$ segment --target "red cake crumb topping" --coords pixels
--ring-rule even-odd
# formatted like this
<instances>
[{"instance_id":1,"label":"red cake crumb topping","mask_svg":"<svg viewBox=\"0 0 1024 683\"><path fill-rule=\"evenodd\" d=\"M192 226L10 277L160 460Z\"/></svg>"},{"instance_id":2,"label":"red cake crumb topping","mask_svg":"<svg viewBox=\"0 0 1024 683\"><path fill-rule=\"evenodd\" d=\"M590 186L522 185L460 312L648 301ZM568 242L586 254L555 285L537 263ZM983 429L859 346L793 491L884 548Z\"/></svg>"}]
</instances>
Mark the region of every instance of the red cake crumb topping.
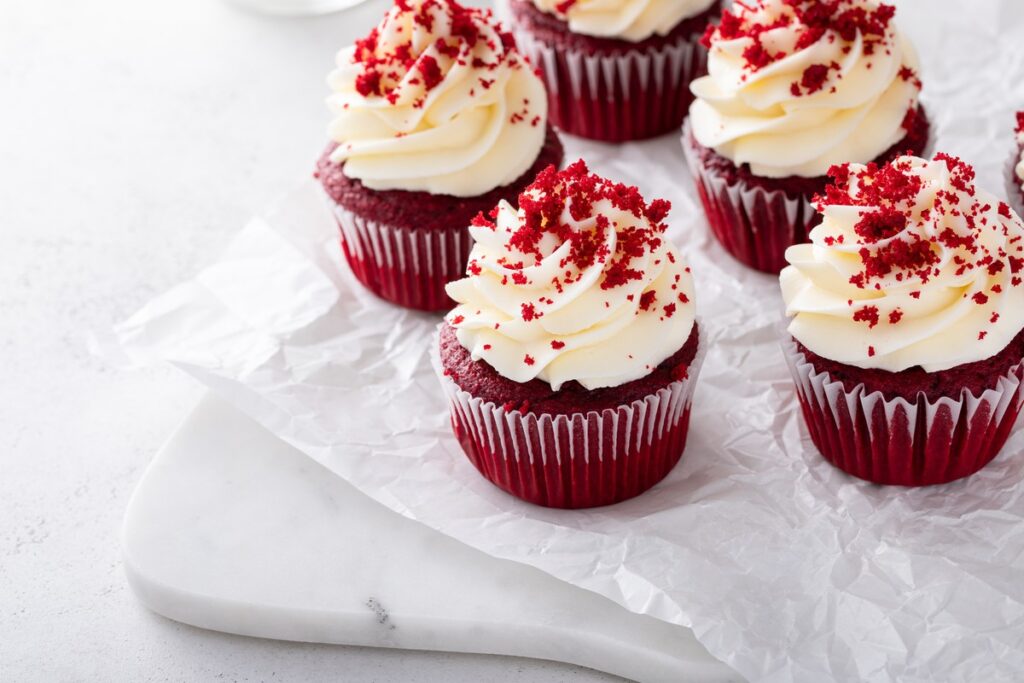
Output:
<instances>
[{"instance_id":1,"label":"red cake crumb topping","mask_svg":"<svg viewBox=\"0 0 1024 683\"><path fill-rule=\"evenodd\" d=\"M715 42L748 38L750 42L743 52L744 67L751 72L757 72L789 55L783 51L772 52L762 39L765 34L783 27L796 27L798 32L793 51L800 51L824 39L833 42L838 39L849 43L862 36L864 54L870 55L886 44L888 30L896 11L894 6L884 3L870 10L857 0L782 0L785 11L773 21L761 22L755 15L766 6L764 0L747 0L734 3L733 9L723 11L720 24L709 26L700 42L709 50ZM825 64L813 64L806 68L800 80L791 84L791 93L797 97L820 92L828 81L831 71L839 71L840 64L832 62ZM912 70L905 67L904 79L916 78ZM843 52L851 50L848 45Z\"/></svg>"},{"instance_id":2,"label":"red cake crumb topping","mask_svg":"<svg viewBox=\"0 0 1024 683\"><path fill-rule=\"evenodd\" d=\"M643 278L644 274L632 266L634 260L661 247L666 226L664 222L671 207L668 201L658 199L646 203L637 188L609 181L590 172L584 161L580 160L560 172L553 166L545 168L519 197L521 224L509 239L509 245L533 262L509 262L503 256L498 263L510 272L505 280L517 284L528 284L528 278L520 271L530 266L539 265L546 256L540 248L545 236L555 236L559 244L569 243L569 253L558 264L563 271L550 282L558 291L582 277L582 272L596 263L604 265L601 289L609 290ZM603 199L616 208L640 219L640 226L616 226L604 215L594 215L594 205ZM595 220L595 230L581 231L562 219L567 207L573 221ZM479 213L473 221L473 226L496 229L496 211L487 216ZM528 321L542 315L532 303L522 305L523 319ZM649 310L654 303L654 292L645 292L639 302L641 310ZM607 245L608 230L617 230L616 251L610 254ZM536 304L552 304L551 299L539 300Z\"/></svg>"},{"instance_id":3,"label":"red cake crumb topping","mask_svg":"<svg viewBox=\"0 0 1024 683\"><path fill-rule=\"evenodd\" d=\"M993 206L977 198L974 168L955 157L939 153L932 161L945 164L951 189L936 189L933 205L922 209L917 206L925 181L915 168L913 159L905 157L886 165L855 166L847 164L829 169L833 184L814 199L815 206L822 214L830 206L865 207L854 229L859 239L862 269L850 277L850 283L859 288L881 290L883 277L894 279L897 283L918 282L925 285L938 274L944 248L956 276L977 272L993 278L1007 268L1015 275L1024 269L1024 247L1019 236L1003 241L1002 246L992 247L983 238L985 231L995 231L1004 236L1009 236L1012 213L1002 202L993 212ZM851 318L856 322L865 322L873 329L879 322L879 308L869 304L854 311ZM1003 292L1002 284L990 283L987 291L977 291L969 296L976 305L987 305L991 295ZM903 312L898 309L889 312L888 323L895 325L903 320ZM934 230L908 229L921 222L934 224ZM947 216L957 228L943 227L940 221ZM1021 278L1011 278L1011 286L1020 286ZM918 300L921 292L917 289L908 294ZM994 325L999 315L994 314L989 322Z\"/></svg>"},{"instance_id":4,"label":"red cake crumb topping","mask_svg":"<svg viewBox=\"0 0 1024 683\"><path fill-rule=\"evenodd\" d=\"M907 111L901 123L901 128L909 133L912 132L920 127L920 118L923 114L921 109L917 105L912 105Z\"/></svg>"},{"instance_id":5,"label":"red cake crumb topping","mask_svg":"<svg viewBox=\"0 0 1024 683\"><path fill-rule=\"evenodd\" d=\"M464 7L453 0L395 0L394 7L381 24L355 43L353 63L361 65L362 71L356 78L355 89L364 97L384 97L394 104L399 96L398 89L409 74L416 74L406 82L416 85L422 84L427 94L444 80L444 68L437 58L415 43L413 32L404 30L403 23L410 15L414 25L431 32L439 15L445 17L451 27L450 35L437 38L431 45L437 54L461 66L468 66L485 72L494 71L506 63L517 66L521 63L512 34L502 30L490 11ZM493 60L489 61L475 54L475 49L482 41L493 55ZM493 84L494 80L481 77L478 84L484 91ZM423 106L425 93L414 106ZM387 41L382 40L383 35L389 36Z\"/></svg>"},{"instance_id":6,"label":"red cake crumb topping","mask_svg":"<svg viewBox=\"0 0 1024 683\"><path fill-rule=\"evenodd\" d=\"M1017 124L1015 129L1017 133L1024 133L1024 111L1016 113L1016 118Z\"/></svg>"},{"instance_id":7,"label":"red cake crumb topping","mask_svg":"<svg viewBox=\"0 0 1024 683\"><path fill-rule=\"evenodd\" d=\"M864 306L856 311L852 316L854 321L859 322L867 322L869 325L869 329L875 327L879 321L879 311L877 306Z\"/></svg>"},{"instance_id":8,"label":"red cake crumb topping","mask_svg":"<svg viewBox=\"0 0 1024 683\"><path fill-rule=\"evenodd\" d=\"M919 89L923 87L922 83L915 70L908 66L903 66L897 75L904 81L911 82Z\"/></svg>"},{"instance_id":9,"label":"red cake crumb topping","mask_svg":"<svg viewBox=\"0 0 1024 683\"><path fill-rule=\"evenodd\" d=\"M802 94L812 94L822 90L829 77L830 70L834 70L838 71L841 67L838 63L833 62L827 65L823 64L817 64L809 66L805 70L799 83L794 83L791 90L796 97Z\"/></svg>"},{"instance_id":10,"label":"red cake crumb topping","mask_svg":"<svg viewBox=\"0 0 1024 683\"><path fill-rule=\"evenodd\" d=\"M582 159L560 171L554 166L546 167L518 197L518 210L504 204L487 214L479 212L471 223L475 231L500 231L497 253L488 256L487 270L502 287L516 288L511 294L517 297L514 312L517 322L531 323L544 317L558 302L558 296L585 282L601 299L594 303L607 309L626 307L634 316L649 315L664 321L674 317L679 306L690 303L687 295L677 290L684 285L681 265L664 239L670 203L659 198L647 203L637 188L608 180L591 172ZM669 293L649 286L669 262L675 264ZM467 271L470 277L485 270L470 257ZM557 339L549 343L556 352L567 344ZM456 326L462 322L450 316L449 323Z\"/></svg>"}]
</instances>

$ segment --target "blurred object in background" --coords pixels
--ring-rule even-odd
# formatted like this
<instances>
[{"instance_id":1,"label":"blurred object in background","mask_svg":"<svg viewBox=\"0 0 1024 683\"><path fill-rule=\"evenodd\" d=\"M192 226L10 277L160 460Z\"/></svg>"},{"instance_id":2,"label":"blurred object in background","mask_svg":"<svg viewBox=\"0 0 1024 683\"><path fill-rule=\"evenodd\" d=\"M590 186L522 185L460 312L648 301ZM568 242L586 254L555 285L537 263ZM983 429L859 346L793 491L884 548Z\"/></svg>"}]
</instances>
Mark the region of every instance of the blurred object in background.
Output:
<instances>
[{"instance_id":1,"label":"blurred object in background","mask_svg":"<svg viewBox=\"0 0 1024 683\"><path fill-rule=\"evenodd\" d=\"M364 3L369 0L227 0L230 4L249 10L266 14L281 16L304 16L325 14L353 7Z\"/></svg>"}]
</instances>

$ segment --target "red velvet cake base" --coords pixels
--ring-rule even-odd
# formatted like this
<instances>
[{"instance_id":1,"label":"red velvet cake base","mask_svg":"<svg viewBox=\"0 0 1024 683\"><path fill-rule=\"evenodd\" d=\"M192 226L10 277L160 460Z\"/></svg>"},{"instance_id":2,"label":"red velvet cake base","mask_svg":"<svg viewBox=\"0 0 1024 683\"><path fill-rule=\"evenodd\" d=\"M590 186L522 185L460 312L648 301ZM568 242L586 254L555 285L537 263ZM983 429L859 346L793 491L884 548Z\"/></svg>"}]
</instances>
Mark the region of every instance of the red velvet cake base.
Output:
<instances>
[{"instance_id":1,"label":"red velvet cake base","mask_svg":"<svg viewBox=\"0 0 1024 683\"><path fill-rule=\"evenodd\" d=\"M1001 376L1024 359L1024 331L1020 331L1002 352L988 359L955 367L944 371L930 373L918 366L899 372L860 368L827 359L815 354L797 341L797 348L818 373L828 373L833 381L839 382L849 391L863 383L869 392L880 391L887 399L902 398L913 403L922 392L928 400L933 402L945 397L958 399L964 389L977 396L994 385L994 379Z\"/></svg>"},{"instance_id":2,"label":"red velvet cake base","mask_svg":"<svg viewBox=\"0 0 1024 683\"><path fill-rule=\"evenodd\" d=\"M720 14L718 2L703 13L683 21L666 36L655 36L637 43L621 40L587 36L571 32L564 21L539 9L529 0L511 0L511 6L519 47L542 72L549 95L551 122L566 132L598 141L617 142L650 138L678 129L685 118L692 100L689 83L706 72L706 50L698 43L706 26Z\"/></svg>"},{"instance_id":3,"label":"red velvet cake base","mask_svg":"<svg viewBox=\"0 0 1024 683\"><path fill-rule=\"evenodd\" d=\"M516 410L538 414L569 415L616 408L652 394L685 376L697 353L699 341L699 333L697 323L685 344L647 376L616 387L588 390L576 381L567 382L557 391L552 390L551 385L539 378L526 383L519 383L502 376L485 361L474 361L468 350L459 343L454 328L445 323L440 331L440 350L443 369L460 388L477 398Z\"/></svg>"},{"instance_id":4,"label":"red velvet cake base","mask_svg":"<svg viewBox=\"0 0 1024 683\"><path fill-rule=\"evenodd\" d=\"M797 388L797 393L812 440L825 459L855 477L881 484L919 486L942 484L966 477L981 469L999 453L1017 420L1024 397L1020 386L1024 378L1024 333L1019 334L998 356L937 373L925 373L920 367L897 373L862 369L818 357L790 338L783 345Z\"/></svg>"},{"instance_id":5,"label":"red velvet cake base","mask_svg":"<svg viewBox=\"0 0 1024 683\"><path fill-rule=\"evenodd\" d=\"M665 477L678 462L685 448L693 390L703 357L697 327L682 348L647 377L613 388L589 391L573 381L556 393L540 379L520 385L501 376L484 361L474 361L456 338L454 329L443 323L439 337L437 368L450 402L452 427L465 454L484 477L510 494L534 504L559 508L585 508L612 504L641 494Z\"/></svg>"},{"instance_id":6,"label":"red velvet cake base","mask_svg":"<svg viewBox=\"0 0 1024 683\"><path fill-rule=\"evenodd\" d=\"M563 148L554 130L549 125L544 145L532 167L514 182L479 196L467 198L397 190L378 191L368 188L357 179L346 177L342 165L331 162L329 156L337 144L331 143L318 161L315 174L330 199L340 229L343 253L356 278L377 296L404 307L428 311L441 311L454 306L443 289L447 283L463 277L472 242L467 229L473 217L481 212L488 213L503 199L515 205L520 193L532 183L538 173L549 165L560 167L563 159Z\"/></svg>"},{"instance_id":7,"label":"red velvet cake base","mask_svg":"<svg viewBox=\"0 0 1024 683\"><path fill-rule=\"evenodd\" d=\"M768 178L754 175L747 164L738 166L728 159L699 144L687 124L683 139L684 151L712 232L729 253L747 266L766 273L777 274L787 265L784 256L787 247L807 241L810 230L820 222L820 216L810 204L813 195L822 193L829 182L828 176L809 178L798 177ZM923 108L915 119L913 128L904 139L889 149L875 161L881 164L906 153L921 156L929 146L930 124Z\"/></svg>"}]
</instances>

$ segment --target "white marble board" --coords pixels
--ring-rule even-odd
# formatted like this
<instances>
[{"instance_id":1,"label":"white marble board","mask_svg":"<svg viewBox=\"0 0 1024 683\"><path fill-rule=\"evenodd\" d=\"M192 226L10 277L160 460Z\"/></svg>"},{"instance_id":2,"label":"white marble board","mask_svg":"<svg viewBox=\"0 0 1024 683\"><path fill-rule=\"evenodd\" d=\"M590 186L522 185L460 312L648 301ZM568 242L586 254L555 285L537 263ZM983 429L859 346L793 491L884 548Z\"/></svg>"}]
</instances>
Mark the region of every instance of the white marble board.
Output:
<instances>
[{"instance_id":1,"label":"white marble board","mask_svg":"<svg viewBox=\"0 0 1024 683\"><path fill-rule=\"evenodd\" d=\"M158 454L137 488L126 514L123 537L125 569L140 601L159 614L194 626L244 635L296 641L512 655L567 662L641 681L738 681L736 674L708 654L688 629L628 612L608 599L561 582L533 568L486 555L382 507L224 403L208 395Z\"/></svg>"}]
</instances>

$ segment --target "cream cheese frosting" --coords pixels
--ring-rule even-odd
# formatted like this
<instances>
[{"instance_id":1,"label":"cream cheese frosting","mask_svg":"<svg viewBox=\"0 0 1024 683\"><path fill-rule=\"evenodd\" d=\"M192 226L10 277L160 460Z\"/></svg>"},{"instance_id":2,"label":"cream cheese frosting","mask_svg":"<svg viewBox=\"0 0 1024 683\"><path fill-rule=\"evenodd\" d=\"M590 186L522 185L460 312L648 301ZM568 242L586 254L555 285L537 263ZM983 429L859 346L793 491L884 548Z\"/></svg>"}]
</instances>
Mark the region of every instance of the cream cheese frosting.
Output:
<instances>
[{"instance_id":1,"label":"cream cheese frosting","mask_svg":"<svg viewBox=\"0 0 1024 683\"><path fill-rule=\"evenodd\" d=\"M515 48L512 37L501 29L489 11L464 8L452 0L400 0L370 35L339 53L328 83L333 92L326 102L334 116L327 133L338 144L330 160L344 164L344 172L373 190L408 190L463 197L477 196L516 180L531 167L543 147L547 122L547 95L540 78Z\"/></svg>"},{"instance_id":2,"label":"cream cheese frosting","mask_svg":"<svg viewBox=\"0 0 1024 683\"><path fill-rule=\"evenodd\" d=\"M992 357L1002 351L1024 327L1024 224L1008 205L976 187L974 169L955 158L938 154L933 161L904 156L885 167L850 165L834 168L835 183L816 203L824 221L810 233L811 243L790 247L785 255L790 264L780 275L791 335L816 355L846 364L895 372L918 366L931 373Z\"/></svg>"},{"instance_id":3,"label":"cream cheese frosting","mask_svg":"<svg viewBox=\"0 0 1024 683\"><path fill-rule=\"evenodd\" d=\"M841 0L828 4L819 0L748 0L723 13L722 23L704 36L709 49L708 74L690 85L696 99L689 114L695 140L738 165L747 163L755 175L774 178L792 176L821 177L836 163L873 161L905 137L917 111L920 86L916 53L893 23L894 7L872 0Z\"/></svg>"},{"instance_id":4,"label":"cream cheese frosting","mask_svg":"<svg viewBox=\"0 0 1024 683\"><path fill-rule=\"evenodd\" d=\"M554 15L567 22L571 32L597 37L618 39L633 42L639 42L656 35L661 36L667 35L681 22L704 12L719 0L532 0L535 6L543 11Z\"/></svg>"},{"instance_id":5,"label":"cream cheese frosting","mask_svg":"<svg viewBox=\"0 0 1024 683\"><path fill-rule=\"evenodd\" d=\"M647 204L635 188L618 185L590 173L581 160L560 173L550 166L521 196L518 209L503 201L489 219L480 215L470 230L476 242L470 256L466 278L447 285L448 294L459 304L445 317L474 360L484 360L504 377L523 384L538 377L556 390L573 379L588 389L618 386L645 376L682 347L693 331L695 308L694 285L689 269L663 234L669 203L659 199Z\"/></svg>"}]
</instances>

